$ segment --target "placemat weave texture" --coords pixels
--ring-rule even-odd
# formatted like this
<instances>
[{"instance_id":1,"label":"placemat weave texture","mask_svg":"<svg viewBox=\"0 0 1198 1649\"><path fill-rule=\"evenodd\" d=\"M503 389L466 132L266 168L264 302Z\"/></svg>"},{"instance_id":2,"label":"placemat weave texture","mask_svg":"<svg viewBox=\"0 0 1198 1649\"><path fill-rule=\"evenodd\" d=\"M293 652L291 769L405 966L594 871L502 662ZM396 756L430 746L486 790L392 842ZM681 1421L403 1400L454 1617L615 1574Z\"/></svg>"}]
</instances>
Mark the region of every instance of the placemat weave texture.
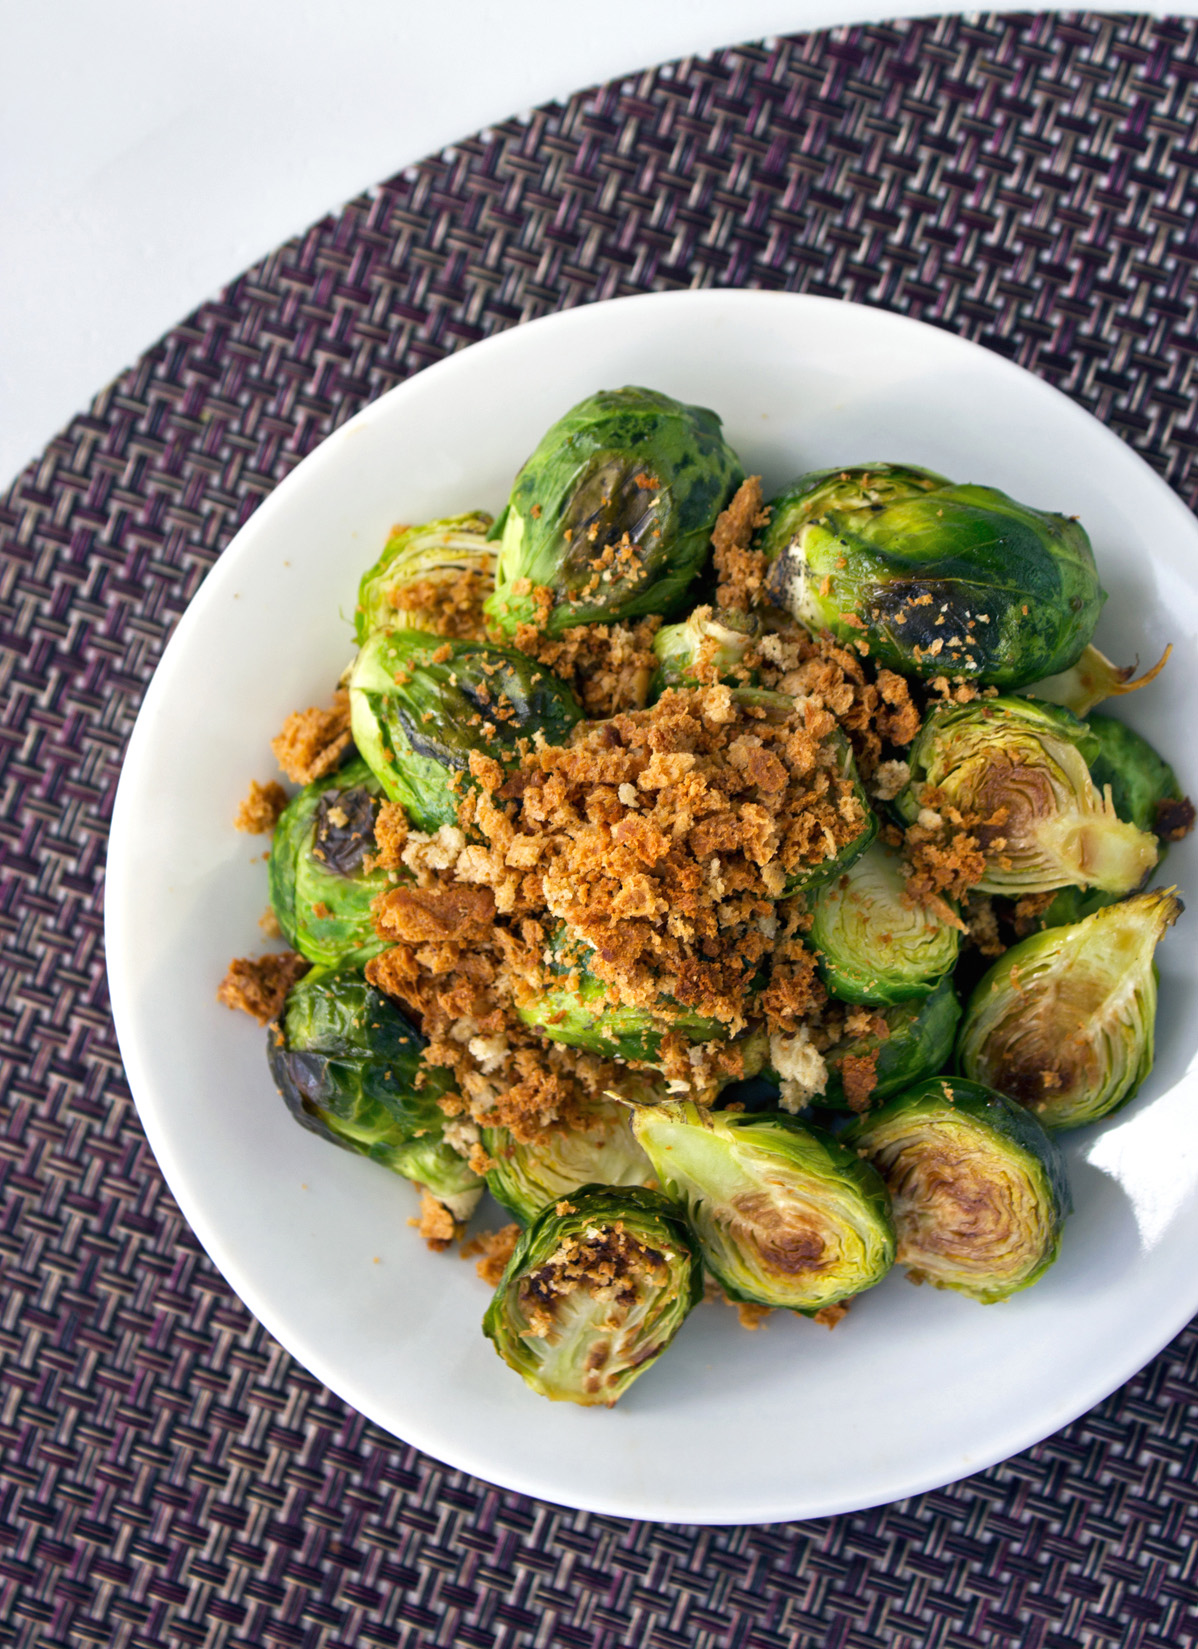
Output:
<instances>
[{"instance_id":1,"label":"placemat weave texture","mask_svg":"<svg viewBox=\"0 0 1198 1649\"><path fill-rule=\"evenodd\" d=\"M253 1321L198 1248L163 1184L130 1104L107 1008L101 940L102 861L121 755L146 684L173 625L218 554L265 495L316 444L369 400L448 351L547 311L626 293L720 283L829 294L890 307L972 337L1057 384L1124 436L1193 505L1198 489L1194 411L1198 28L1193 20L1005 15L836 30L669 65L515 119L381 185L272 255L178 327L68 427L0 503L2 979L4 1083L0 1643L135 1646L443 1646L695 1649L917 1649L1193 1643L1198 1636L1198 1335L1193 1328L1098 1410L1026 1455L941 1492L875 1511L807 1524L715 1530L628 1523L542 1505L450 1471L369 1425L294 1364Z\"/></svg>"}]
</instances>

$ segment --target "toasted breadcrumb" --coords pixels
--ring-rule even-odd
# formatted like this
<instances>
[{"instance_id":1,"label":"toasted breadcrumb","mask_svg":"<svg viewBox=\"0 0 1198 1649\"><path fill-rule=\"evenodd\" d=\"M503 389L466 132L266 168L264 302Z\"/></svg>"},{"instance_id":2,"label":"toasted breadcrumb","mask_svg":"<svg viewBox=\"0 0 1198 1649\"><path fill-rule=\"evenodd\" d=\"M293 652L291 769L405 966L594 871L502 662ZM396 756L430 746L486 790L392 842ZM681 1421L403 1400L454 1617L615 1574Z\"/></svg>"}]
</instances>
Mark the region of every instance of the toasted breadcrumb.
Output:
<instances>
[{"instance_id":1,"label":"toasted breadcrumb","mask_svg":"<svg viewBox=\"0 0 1198 1649\"><path fill-rule=\"evenodd\" d=\"M970 891L966 896L961 910L966 923L968 940L983 956L996 957L1004 953L1007 947L1003 940L993 899L989 896ZM1017 913L1024 901L1020 900L1016 908ZM1026 932L1033 931L1029 920ZM1048 903L1055 896L1055 892L1048 896ZM1040 909L1047 908L1041 903Z\"/></svg>"},{"instance_id":2,"label":"toasted breadcrumb","mask_svg":"<svg viewBox=\"0 0 1198 1649\"><path fill-rule=\"evenodd\" d=\"M462 1244L460 1252L463 1258L473 1258L477 1256L476 1271L481 1280L493 1288L499 1285L520 1236L520 1226L512 1222L496 1231L484 1231Z\"/></svg>"},{"instance_id":3,"label":"toasted breadcrumb","mask_svg":"<svg viewBox=\"0 0 1198 1649\"><path fill-rule=\"evenodd\" d=\"M335 769L351 742L349 694L338 689L329 708L324 710L314 707L290 715L271 747L281 770L294 784L305 785Z\"/></svg>"},{"instance_id":4,"label":"toasted breadcrumb","mask_svg":"<svg viewBox=\"0 0 1198 1649\"><path fill-rule=\"evenodd\" d=\"M771 1308L757 1303L739 1302L729 1302L736 1304L738 1319L741 1327L750 1331L756 1331L771 1313Z\"/></svg>"},{"instance_id":5,"label":"toasted breadcrumb","mask_svg":"<svg viewBox=\"0 0 1198 1649\"><path fill-rule=\"evenodd\" d=\"M268 906L259 919L258 925L266 938L271 939L281 939L282 933L274 909Z\"/></svg>"},{"instance_id":6,"label":"toasted breadcrumb","mask_svg":"<svg viewBox=\"0 0 1198 1649\"><path fill-rule=\"evenodd\" d=\"M562 638L547 638L535 624L518 625L514 644L549 669L574 690L588 718L599 719L622 711L642 708L646 702L657 661L652 649L653 638L663 621L658 615L630 624L587 624L570 627Z\"/></svg>"},{"instance_id":7,"label":"toasted breadcrumb","mask_svg":"<svg viewBox=\"0 0 1198 1649\"><path fill-rule=\"evenodd\" d=\"M451 639L486 640L486 631L483 606L494 587L494 571L473 568L462 570L449 577L408 580L388 593L388 600L393 608L418 620L420 629Z\"/></svg>"},{"instance_id":8,"label":"toasted breadcrumb","mask_svg":"<svg viewBox=\"0 0 1198 1649\"><path fill-rule=\"evenodd\" d=\"M273 780L262 786L256 781L251 780L249 792L239 805L234 823L237 830L252 834L271 834L289 799L283 787Z\"/></svg>"},{"instance_id":9,"label":"toasted breadcrumb","mask_svg":"<svg viewBox=\"0 0 1198 1649\"><path fill-rule=\"evenodd\" d=\"M403 861L403 854L409 838L409 826L406 813L400 803L385 800L375 817L374 828L375 853L367 856L363 867L367 873L377 868L394 871L399 869Z\"/></svg>"},{"instance_id":10,"label":"toasted breadcrumb","mask_svg":"<svg viewBox=\"0 0 1198 1649\"><path fill-rule=\"evenodd\" d=\"M877 1065L880 1051L876 1049L866 1054L845 1056L841 1063L841 1074L846 1102L854 1112L860 1113L869 1109L869 1101L877 1085Z\"/></svg>"},{"instance_id":11,"label":"toasted breadcrumb","mask_svg":"<svg viewBox=\"0 0 1198 1649\"><path fill-rule=\"evenodd\" d=\"M841 1302L833 1305L828 1306L813 1314L811 1320L832 1330L849 1312L849 1302Z\"/></svg>"},{"instance_id":12,"label":"toasted breadcrumb","mask_svg":"<svg viewBox=\"0 0 1198 1649\"><path fill-rule=\"evenodd\" d=\"M1167 842L1178 842L1193 830L1195 822L1195 808L1188 796L1179 799L1169 798L1158 801L1155 808L1154 829L1157 835Z\"/></svg>"},{"instance_id":13,"label":"toasted breadcrumb","mask_svg":"<svg viewBox=\"0 0 1198 1649\"><path fill-rule=\"evenodd\" d=\"M288 990L310 969L310 962L293 952L286 952L271 953L255 959L234 959L217 991L217 998L228 1007L246 1012L264 1026L280 1015Z\"/></svg>"},{"instance_id":14,"label":"toasted breadcrumb","mask_svg":"<svg viewBox=\"0 0 1198 1649\"><path fill-rule=\"evenodd\" d=\"M417 1227L428 1248L435 1252L448 1248L460 1233L458 1225L449 1209L424 1187L420 1187L421 1196L419 1217L410 1217L407 1224Z\"/></svg>"},{"instance_id":15,"label":"toasted breadcrumb","mask_svg":"<svg viewBox=\"0 0 1198 1649\"><path fill-rule=\"evenodd\" d=\"M751 548L754 532L768 523L769 511L764 507L760 476L751 476L744 481L717 520L712 534L713 562L717 576L717 604L721 609L747 611L761 602L767 562L764 554Z\"/></svg>"}]
</instances>

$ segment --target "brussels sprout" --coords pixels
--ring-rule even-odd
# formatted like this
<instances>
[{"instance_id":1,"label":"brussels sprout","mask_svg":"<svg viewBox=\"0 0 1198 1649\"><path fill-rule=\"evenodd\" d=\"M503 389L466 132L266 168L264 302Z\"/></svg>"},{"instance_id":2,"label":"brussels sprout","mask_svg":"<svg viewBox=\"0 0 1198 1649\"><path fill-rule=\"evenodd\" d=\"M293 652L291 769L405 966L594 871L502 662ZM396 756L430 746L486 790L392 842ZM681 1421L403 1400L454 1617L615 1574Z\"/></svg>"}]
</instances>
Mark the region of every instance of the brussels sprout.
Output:
<instances>
[{"instance_id":1,"label":"brussels sprout","mask_svg":"<svg viewBox=\"0 0 1198 1649\"><path fill-rule=\"evenodd\" d=\"M1155 665L1141 677L1133 680L1136 666L1118 667L1097 648L1089 643L1076 661L1067 671L1029 685L1026 690L1031 696L1066 707L1078 716L1087 716L1096 705L1113 696L1121 696L1138 690L1157 678L1167 662L1172 650L1171 644Z\"/></svg>"},{"instance_id":2,"label":"brussels sprout","mask_svg":"<svg viewBox=\"0 0 1198 1649\"><path fill-rule=\"evenodd\" d=\"M557 1126L528 1143L519 1143L506 1128L483 1129L482 1145L495 1164L486 1174L487 1187L495 1199L524 1225L528 1223L548 1204L570 1197L587 1183L614 1186L646 1185L653 1177L652 1167L634 1137L628 1108L611 1099L592 1101L584 1117L567 1126Z\"/></svg>"},{"instance_id":3,"label":"brussels sprout","mask_svg":"<svg viewBox=\"0 0 1198 1649\"><path fill-rule=\"evenodd\" d=\"M907 892L900 856L877 842L842 873L807 896L812 922L807 942L817 955L821 977L831 993L844 1001L881 1005L930 994L957 960L961 931L951 920L915 902Z\"/></svg>"},{"instance_id":4,"label":"brussels sprout","mask_svg":"<svg viewBox=\"0 0 1198 1649\"><path fill-rule=\"evenodd\" d=\"M656 1062L663 1033L678 1030L695 1042L726 1038L729 1029L721 1021L698 1014L663 993L653 1010L608 1001L608 985L589 970L586 959L595 953L571 936L563 923L550 938L549 969L563 981L518 1005L519 1018L549 1039L611 1058Z\"/></svg>"},{"instance_id":5,"label":"brussels sprout","mask_svg":"<svg viewBox=\"0 0 1198 1649\"><path fill-rule=\"evenodd\" d=\"M339 770L310 783L289 803L277 823L271 845L269 876L271 903L283 935L290 946L317 965L330 966L352 959L362 963L385 947L374 933L370 908L372 900L394 882L386 870L366 870L366 857L375 851L374 823L383 790L364 762L356 758Z\"/></svg>"},{"instance_id":6,"label":"brussels sprout","mask_svg":"<svg viewBox=\"0 0 1198 1649\"><path fill-rule=\"evenodd\" d=\"M368 984L357 969L345 968L310 972L290 990L280 1019L268 1034L268 1059L274 1081L293 1116L307 1129L424 1186L449 1207L455 1218L466 1219L481 1195L482 1180L443 1139L446 1121L437 1099L454 1086L450 1071L423 1063L424 1040L392 1002Z\"/></svg>"},{"instance_id":7,"label":"brussels sprout","mask_svg":"<svg viewBox=\"0 0 1198 1649\"><path fill-rule=\"evenodd\" d=\"M1113 806L1093 787L1087 763L1098 753L1098 740L1068 710L1015 696L962 705L946 704L932 709L909 753L910 781L894 802L898 813L909 822L920 818L923 809L956 808L965 818L997 821L969 826L987 860L978 891L1013 897L1074 885L1120 894L1135 890L1158 860L1156 838L1119 819Z\"/></svg>"},{"instance_id":8,"label":"brussels sprout","mask_svg":"<svg viewBox=\"0 0 1198 1649\"><path fill-rule=\"evenodd\" d=\"M837 1303L879 1282L894 1261L895 1238L884 1187L870 1168L830 1136L785 1116L704 1111L689 1103L669 1102L635 1109L633 1127L665 1190L684 1204L708 1267L732 1300L812 1313Z\"/></svg>"},{"instance_id":9,"label":"brussels sprout","mask_svg":"<svg viewBox=\"0 0 1198 1649\"><path fill-rule=\"evenodd\" d=\"M856 1035L846 1035L823 1053L829 1076L825 1090L818 1100L819 1107L837 1111L858 1111L877 1106L885 1098L922 1078L938 1073L950 1057L962 1010L951 977L943 977L930 994L873 1009L869 1018L882 1023L883 1031L871 1029ZM846 1094L847 1061L873 1060L874 1085L863 1103L854 1104Z\"/></svg>"},{"instance_id":10,"label":"brussels sprout","mask_svg":"<svg viewBox=\"0 0 1198 1649\"><path fill-rule=\"evenodd\" d=\"M711 412L646 389L632 387L594 394L553 424L518 475L505 513L495 589L486 611L506 634L514 635L519 624L529 622L553 637L580 623L622 621L676 610L705 558L715 521L744 476L739 461L720 433L720 420Z\"/></svg>"},{"instance_id":11,"label":"brussels sprout","mask_svg":"<svg viewBox=\"0 0 1198 1649\"><path fill-rule=\"evenodd\" d=\"M653 649L658 661L650 696L655 697L668 688L703 685L718 680L732 684L753 685L753 674L742 662L756 639L760 626L756 618L741 611L714 611L710 606L699 606L683 622L665 626L654 636Z\"/></svg>"},{"instance_id":12,"label":"brussels sprout","mask_svg":"<svg viewBox=\"0 0 1198 1649\"><path fill-rule=\"evenodd\" d=\"M994 488L955 484L924 468L883 463L811 473L794 482L771 506L771 520L759 543L772 562L766 585L771 598L812 629L827 629L844 642L866 641L874 658L907 675L931 678L941 674L1014 688L1073 665L1092 635L1105 594L1099 585L1089 540L1077 521L1021 505Z\"/></svg>"},{"instance_id":13,"label":"brussels sprout","mask_svg":"<svg viewBox=\"0 0 1198 1649\"><path fill-rule=\"evenodd\" d=\"M533 1390L552 1399L610 1407L663 1352L702 1293L702 1269L693 1241L678 1210L660 1193L640 1188L590 1185L545 1208L520 1239L483 1320L483 1329L500 1355Z\"/></svg>"},{"instance_id":14,"label":"brussels sprout","mask_svg":"<svg viewBox=\"0 0 1198 1649\"><path fill-rule=\"evenodd\" d=\"M1143 830L1168 837L1172 826L1189 806L1182 794L1172 768L1143 737L1121 722L1101 714L1092 714L1086 722L1090 733L1097 741L1099 751L1089 762L1092 780L1099 792L1109 785L1113 805L1119 818Z\"/></svg>"},{"instance_id":15,"label":"brussels sprout","mask_svg":"<svg viewBox=\"0 0 1198 1649\"><path fill-rule=\"evenodd\" d=\"M969 1000L958 1043L958 1063L965 1076L1002 1092L1032 1110L1047 1128L1061 1129L1097 1121L1130 1101L1152 1068L1157 990L1154 949L1184 908L1173 890L1152 890L1102 909L1076 924L1032 935L1011 947L986 974Z\"/></svg>"},{"instance_id":16,"label":"brussels sprout","mask_svg":"<svg viewBox=\"0 0 1198 1649\"><path fill-rule=\"evenodd\" d=\"M472 752L490 755L503 762L518 761L522 744L540 733L549 744L563 743L583 714L576 698L562 682L524 653L472 641L443 639L418 630L378 631L362 646L350 678L351 723L355 741L389 798L402 804L415 828L428 833L454 823Z\"/></svg>"},{"instance_id":17,"label":"brussels sprout","mask_svg":"<svg viewBox=\"0 0 1198 1649\"><path fill-rule=\"evenodd\" d=\"M357 639L360 645L376 630L390 628L426 628L420 620L438 586L448 586L473 573L488 590L493 588L496 553L486 539L493 522L491 516L480 511L393 530L378 561L362 578L355 621Z\"/></svg>"},{"instance_id":18,"label":"brussels sprout","mask_svg":"<svg viewBox=\"0 0 1198 1649\"><path fill-rule=\"evenodd\" d=\"M1005 1096L968 1080L938 1077L907 1090L850 1126L843 1136L874 1164L889 1188L898 1235L898 1259L915 1279L960 1292L986 1303L1001 1301L1037 1280L1057 1256L1064 1219L1072 1209L1063 1156L1035 1117Z\"/></svg>"}]
</instances>

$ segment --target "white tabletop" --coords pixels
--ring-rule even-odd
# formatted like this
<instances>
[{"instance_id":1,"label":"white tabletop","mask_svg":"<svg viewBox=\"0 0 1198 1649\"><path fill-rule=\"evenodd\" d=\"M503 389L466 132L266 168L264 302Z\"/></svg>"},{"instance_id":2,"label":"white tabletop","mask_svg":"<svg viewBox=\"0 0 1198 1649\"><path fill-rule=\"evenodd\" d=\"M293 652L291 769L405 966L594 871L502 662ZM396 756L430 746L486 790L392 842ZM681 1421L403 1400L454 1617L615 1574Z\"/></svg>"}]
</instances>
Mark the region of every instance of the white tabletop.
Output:
<instances>
[{"instance_id":1,"label":"white tabletop","mask_svg":"<svg viewBox=\"0 0 1198 1649\"><path fill-rule=\"evenodd\" d=\"M172 0L0 0L5 73L0 112L0 198L5 243L0 265L0 489L94 394L183 316L258 258L354 193L461 137L542 102L661 61L751 39L885 16L933 15L945 6L863 0L604 0L600 8L566 0L210 0L201 6ZM1157 1L1142 10L1198 13L1198 0ZM1026 0L990 0L987 10L1027 9ZM1090 9L1126 10L1126 0L1091 0Z\"/></svg>"}]
</instances>

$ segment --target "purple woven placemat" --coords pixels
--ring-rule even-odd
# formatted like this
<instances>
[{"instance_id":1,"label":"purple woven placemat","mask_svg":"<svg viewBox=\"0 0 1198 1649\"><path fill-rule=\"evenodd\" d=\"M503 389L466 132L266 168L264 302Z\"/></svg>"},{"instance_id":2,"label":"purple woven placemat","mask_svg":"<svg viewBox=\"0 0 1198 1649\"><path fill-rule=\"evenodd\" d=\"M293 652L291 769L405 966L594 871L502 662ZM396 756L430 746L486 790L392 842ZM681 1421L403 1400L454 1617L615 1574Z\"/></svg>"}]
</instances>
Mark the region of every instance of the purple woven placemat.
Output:
<instances>
[{"instance_id":1,"label":"purple woven placemat","mask_svg":"<svg viewBox=\"0 0 1198 1649\"><path fill-rule=\"evenodd\" d=\"M409 170L289 243L174 330L57 439L0 504L2 946L4 1278L0 1642L43 1645L432 1646L706 1649L916 1649L1192 1643L1197 1637L1198 1334L1192 1328L1108 1403L1036 1449L954 1487L885 1509L800 1525L710 1530L637 1524L549 1507L447 1470L366 1423L291 1361L250 1317L200 1251L164 1187L129 1100L107 1010L100 939L105 829L126 737L165 639L208 568L264 495L335 426L409 373L478 338L546 311L629 292L723 283L822 293L886 305L974 338L1058 384L1117 430L1192 503L1198 490L1194 410L1198 28L1193 20L1010 16L841 30L679 63L546 107Z\"/></svg>"}]
</instances>

